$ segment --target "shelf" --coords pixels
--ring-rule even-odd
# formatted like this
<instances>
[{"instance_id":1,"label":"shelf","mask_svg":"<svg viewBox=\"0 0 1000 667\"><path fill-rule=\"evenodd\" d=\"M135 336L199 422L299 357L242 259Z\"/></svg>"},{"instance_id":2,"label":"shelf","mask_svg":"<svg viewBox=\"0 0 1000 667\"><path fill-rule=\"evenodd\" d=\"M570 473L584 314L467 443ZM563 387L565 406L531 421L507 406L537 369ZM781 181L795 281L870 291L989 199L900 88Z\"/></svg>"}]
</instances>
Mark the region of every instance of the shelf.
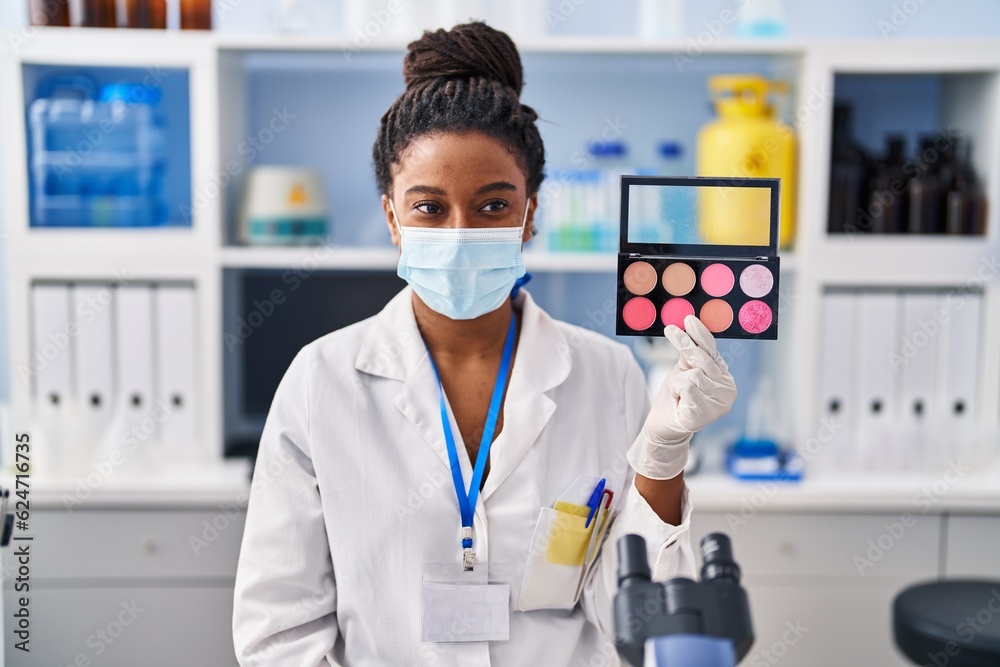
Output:
<instances>
[{"instance_id":1,"label":"shelf","mask_svg":"<svg viewBox=\"0 0 1000 667\"><path fill-rule=\"evenodd\" d=\"M927 504L914 501L924 493L930 493L931 506L924 511L934 513L949 511L995 513L1000 504L1000 465L995 465L992 470L978 470L964 477L944 494L933 494L934 483L940 484L942 475L893 473L828 475L813 477L806 476L799 482L742 481L720 472L706 472L684 477L692 493L692 502L697 511L731 512L746 519L740 512L805 512L810 511L907 512L917 515Z\"/></svg>"},{"instance_id":2,"label":"shelf","mask_svg":"<svg viewBox=\"0 0 1000 667\"><path fill-rule=\"evenodd\" d=\"M230 505L245 507L249 495L251 466L249 458L224 459L213 465L192 467L167 473L141 477L121 478L112 474L97 487L90 490L85 499L78 498L81 482L79 477L68 478L30 477L30 500L33 507L45 509L72 509L74 500L80 500L81 506L87 509L114 508L206 508L219 510ZM4 471L0 476L0 482L12 489L13 471Z\"/></svg>"}]
</instances>

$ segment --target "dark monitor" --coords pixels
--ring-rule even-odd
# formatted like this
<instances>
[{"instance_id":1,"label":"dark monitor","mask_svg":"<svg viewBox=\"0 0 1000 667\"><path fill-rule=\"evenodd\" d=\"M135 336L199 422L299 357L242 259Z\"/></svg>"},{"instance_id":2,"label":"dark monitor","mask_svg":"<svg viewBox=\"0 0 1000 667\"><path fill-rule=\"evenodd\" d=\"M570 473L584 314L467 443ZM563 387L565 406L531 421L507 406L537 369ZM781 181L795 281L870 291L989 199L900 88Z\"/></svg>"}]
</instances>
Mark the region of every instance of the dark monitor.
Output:
<instances>
[{"instance_id":1,"label":"dark monitor","mask_svg":"<svg viewBox=\"0 0 1000 667\"><path fill-rule=\"evenodd\" d=\"M296 354L303 346L328 333L375 315L406 285L393 271L374 270L297 272L280 270L250 270L239 272L229 284L237 308L228 308L225 332L235 334L239 340L238 349L226 349L227 361L236 363L227 375L227 395L228 413L226 455L255 455L261 431L278 384Z\"/></svg>"}]
</instances>

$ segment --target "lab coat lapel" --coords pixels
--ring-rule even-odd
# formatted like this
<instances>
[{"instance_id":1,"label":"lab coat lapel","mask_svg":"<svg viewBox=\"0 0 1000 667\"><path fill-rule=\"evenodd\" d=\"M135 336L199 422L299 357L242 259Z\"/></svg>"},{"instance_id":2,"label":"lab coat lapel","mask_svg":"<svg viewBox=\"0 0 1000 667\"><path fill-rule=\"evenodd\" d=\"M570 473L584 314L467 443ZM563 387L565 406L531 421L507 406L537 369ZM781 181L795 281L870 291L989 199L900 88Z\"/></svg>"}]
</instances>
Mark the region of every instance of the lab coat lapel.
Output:
<instances>
[{"instance_id":1,"label":"lab coat lapel","mask_svg":"<svg viewBox=\"0 0 1000 667\"><path fill-rule=\"evenodd\" d=\"M370 374L403 382L394 398L394 405L408 419L423 441L430 447L446 470L450 471L450 464L441 424L439 393L426 348L418 329L412 307L412 288L406 287L377 315L366 335L358 354L356 365L357 370ZM471 479L471 466L458 429L452 427L465 480ZM453 425L455 420L448 410Z\"/></svg>"},{"instance_id":2,"label":"lab coat lapel","mask_svg":"<svg viewBox=\"0 0 1000 667\"><path fill-rule=\"evenodd\" d=\"M559 385L568 377L571 366L571 357L567 340L551 317L536 305L528 292L522 289L517 299L522 309L522 320L517 349L503 409L504 413L503 429L494 442L490 454L490 472L481 491L484 502L506 480L536 442L556 408L556 404L545 392Z\"/></svg>"}]
</instances>

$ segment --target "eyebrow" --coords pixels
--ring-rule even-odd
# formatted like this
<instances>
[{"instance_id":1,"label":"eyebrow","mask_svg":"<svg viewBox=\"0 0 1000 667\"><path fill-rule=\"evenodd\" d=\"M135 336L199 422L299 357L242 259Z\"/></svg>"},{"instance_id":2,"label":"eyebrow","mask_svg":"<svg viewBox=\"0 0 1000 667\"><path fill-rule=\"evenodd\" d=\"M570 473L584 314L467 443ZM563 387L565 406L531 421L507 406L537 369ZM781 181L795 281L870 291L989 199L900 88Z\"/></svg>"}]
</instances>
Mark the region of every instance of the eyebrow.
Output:
<instances>
[{"instance_id":1,"label":"eyebrow","mask_svg":"<svg viewBox=\"0 0 1000 667\"><path fill-rule=\"evenodd\" d=\"M497 181L483 186L477 189L475 194L480 195L494 191L516 191L517 187L513 183L502 181ZM415 194L426 194L443 196L447 193L439 188L427 185L416 185L409 188L405 191L404 195Z\"/></svg>"}]
</instances>

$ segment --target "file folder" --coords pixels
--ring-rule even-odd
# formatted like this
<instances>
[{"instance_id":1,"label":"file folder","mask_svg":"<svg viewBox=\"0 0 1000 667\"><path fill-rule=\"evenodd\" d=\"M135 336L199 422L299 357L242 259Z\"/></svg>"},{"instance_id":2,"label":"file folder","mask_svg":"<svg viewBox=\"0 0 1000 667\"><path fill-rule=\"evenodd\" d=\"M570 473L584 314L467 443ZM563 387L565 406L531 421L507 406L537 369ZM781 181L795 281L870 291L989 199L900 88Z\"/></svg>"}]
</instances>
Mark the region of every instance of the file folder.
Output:
<instances>
[{"instance_id":1,"label":"file folder","mask_svg":"<svg viewBox=\"0 0 1000 667\"><path fill-rule=\"evenodd\" d=\"M827 453L823 458L839 468L850 469L860 466L852 446L854 434L854 406L852 402L852 375L855 333L855 294L847 292L830 292L823 296L823 324L821 346L820 392L819 419L815 429L817 438L823 433L829 432L829 440L822 446Z\"/></svg>"},{"instance_id":2,"label":"file folder","mask_svg":"<svg viewBox=\"0 0 1000 667\"><path fill-rule=\"evenodd\" d=\"M162 401L168 413L160 427L159 446L167 464L190 462L202 458L195 442L197 410L195 384L196 357L195 328L196 299L193 285L160 284L153 289L154 311L157 401Z\"/></svg>"},{"instance_id":3,"label":"file folder","mask_svg":"<svg viewBox=\"0 0 1000 667\"><path fill-rule=\"evenodd\" d=\"M897 361L901 371L900 394L900 426L901 447L897 454L901 469L916 470L927 470L931 468L935 450L939 446L941 433L939 415L935 403L936 361L938 357L937 349L940 342L941 325L938 310L939 295L932 292L911 292L904 295L902 302L902 324Z\"/></svg>"},{"instance_id":4,"label":"file folder","mask_svg":"<svg viewBox=\"0 0 1000 667\"><path fill-rule=\"evenodd\" d=\"M118 288L115 323L118 399L115 406L117 417L113 422L121 432L113 435L124 451L124 465L133 471L141 470L145 465L149 449L155 446L159 426L164 417L163 408L154 405L154 362L153 299L151 285L128 285Z\"/></svg>"},{"instance_id":5,"label":"file folder","mask_svg":"<svg viewBox=\"0 0 1000 667\"><path fill-rule=\"evenodd\" d=\"M32 328L32 344L30 370L33 380L32 412L37 430L32 465L34 473L59 474L69 462L66 455L69 446L61 429L68 423L67 415L72 414L71 404L74 399L72 381L72 365L74 340L71 327L71 297L68 285L36 284L31 288Z\"/></svg>"},{"instance_id":6,"label":"file folder","mask_svg":"<svg viewBox=\"0 0 1000 667\"><path fill-rule=\"evenodd\" d=\"M897 390L899 371L890 364L898 340L899 294L895 292L872 291L859 294L857 304L856 371L859 383L854 406L857 412L857 453L863 469L870 470L889 470L897 461L896 453L899 448Z\"/></svg>"},{"instance_id":7,"label":"file folder","mask_svg":"<svg viewBox=\"0 0 1000 667\"><path fill-rule=\"evenodd\" d=\"M977 400L977 389L979 381L979 363L982 296L979 292L949 292L941 296L939 307L949 314L943 327L941 400L941 409L947 447L937 462L938 466L946 466L949 459L953 460L961 457L963 463L972 463L987 455L980 446L985 440L978 427Z\"/></svg>"},{"instance_id":8,"label":"file folder","mask_svg":"<svg viewBox=\"0 0 1000 667\"><path fill-rule=\"evenodd\" d=\"M113 404L116 398L114 391L114 363L112 354L114 291L109 285L93 284L76 284L71 289L73 309L72 315L76 330L76 341L73 366L76 383L76 397L80 421L75 427L79 436L76 452L84 463L88 462L93 456L110 423L113 412Z\"/></svg>"}]
</instances>

